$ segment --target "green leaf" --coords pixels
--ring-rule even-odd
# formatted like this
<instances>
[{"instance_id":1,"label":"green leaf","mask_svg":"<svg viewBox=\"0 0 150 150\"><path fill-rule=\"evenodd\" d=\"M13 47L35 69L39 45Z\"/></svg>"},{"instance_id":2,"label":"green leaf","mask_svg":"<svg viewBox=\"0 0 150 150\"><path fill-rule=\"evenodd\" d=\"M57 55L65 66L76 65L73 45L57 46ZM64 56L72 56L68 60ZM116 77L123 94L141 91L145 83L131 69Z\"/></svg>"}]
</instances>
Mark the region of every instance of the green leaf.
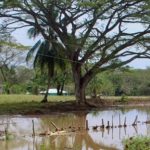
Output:
<instances>
[{"instance_id":1,"label":"green leaf","mask_svg":"<svg viewBox=\"0 0 150 150\"><path fill-rule=\"evenodd\" d=\"M37 41L35 45L30 49L27 55L26 59L27 63L31 58L33 55L33 54L41 44L41 40Z\"/></svg>"}]
</instances>

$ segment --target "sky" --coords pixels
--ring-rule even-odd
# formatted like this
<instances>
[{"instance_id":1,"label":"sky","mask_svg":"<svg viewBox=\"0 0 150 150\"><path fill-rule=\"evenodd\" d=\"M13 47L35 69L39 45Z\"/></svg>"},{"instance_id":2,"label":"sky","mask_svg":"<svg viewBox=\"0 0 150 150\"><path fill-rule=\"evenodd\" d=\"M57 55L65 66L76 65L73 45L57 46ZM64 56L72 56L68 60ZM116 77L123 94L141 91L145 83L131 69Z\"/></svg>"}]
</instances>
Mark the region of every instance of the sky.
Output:
<instances>
[{"instance_id":1,"label":"sky","mask_svg":"<svg viewBox=\"0 0 150 150\"><path fill-rule=\"evenodd\" d=\"M29 39L28 35L27 37L27 31L25 29L21 29L16 31L13 33L14 38L15 37L17 41L18 42L26 46L31 46L38 40L39 40L38 38L34 39ZM150 67L150 59L137 59L127 65L131 66L130 67L138 69L147 69L145 68Z\"/></svg>"}]
</instances>

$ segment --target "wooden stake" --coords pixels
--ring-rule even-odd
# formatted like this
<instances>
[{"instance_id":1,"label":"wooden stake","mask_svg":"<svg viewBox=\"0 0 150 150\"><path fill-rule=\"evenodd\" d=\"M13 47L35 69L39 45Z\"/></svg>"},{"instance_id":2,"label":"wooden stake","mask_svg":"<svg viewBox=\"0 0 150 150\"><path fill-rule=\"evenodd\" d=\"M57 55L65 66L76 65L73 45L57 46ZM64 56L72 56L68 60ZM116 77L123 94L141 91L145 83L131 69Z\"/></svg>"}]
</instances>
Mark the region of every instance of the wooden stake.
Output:
<instances>
[{"instance_id":1,"label":"wooden stake","mask_svg":"<svg viewBox=\"0 0 150 150\"><path fill-rule=\"evenodd\" d=\"M109 122L108 120L106 128L109 129L110 127Z\"/></svg>"},{"instance_id":2,"label":"wooden stake","mask_svg":"<svg viewBox=\"0 0 150 150\"><path fill-rule=\"evenodd\" d=\"M104 122L102 118L102 123L101 128L104 128Z\"/></svg>"},{"instance_id":3,"label":"wooden stake","mask_svg":"<svg viewBox=\"0 0 150 150\"><path fill-rule=\"evenodd\" d=\"M124 130L126 136L126 127L124 127Z\"/></svg>"},{"instance_id":4,"label":"wooden stake","mask_svg":"<svg viewBox=\"0 0 150 150\"><path fill-rule=\"evenodd\" d=\"M86 130L89 130L88 124L88 120L86 120Z\"/></svg>"},{"instance_id":5,"label":"wooden stake","mask_svg":"<svg viewBox=\"0 0 150 150\"><path fill-rule=\"evenodd\" d=\"M113 133L113 127L112 130L112 140L114 138Z\"/></svg>"},{"instance_id":6,"label":"wooden stake","mask_svg":"<svg viewBox=\"0 0 150 150\"><path fill-rule=\"evenodd\" d=\"M124 127L127 127L126 120L126 116L124 122Z\"/></svg>"},{"instance_id":7,"label":"wooden stake","mask_svg":"<svg viewBox=\"0 0 150 150\"><path fill-rule=\"evenodd\" d=\"M98 126L96 125L97 126L93 126L93 130L97 130Z\"/></svg>"},{"instance_id":8,"label":"wooden stake","mask_svg":"<svg viewBox=\"0 0 150 150\"><path fill-rule=\"evenodd\" d=\"M120 113L119 116L119 126L117 127L121 128L122 127L121 122Z\"/></svg>"},{"instance_id":9,"label":"wooden stake","mask_svg":"<svg viewBox=\"0 0 150 150\"><path fill-rule=\"evenodd\" d=\"M113 128L114 124L113 126L113 115L112 118L112 124L111 128Z\"/></svg>"},{"instance_id":10,"label":"wooden stake","mask_svg":"<svg viewBox=\"0 0 150 150\"><path fill-rule=\"evenodd\" d=\"M32 120L32 125L33 135L32 135L34 138L35 134L35 129L34 124L34 120Z\"/></svg>"},{"instance_id":11,"label":"wooden stake","mask_svg":"<svg viewBox=\"0 0 150 150\"><path fill-rule=\"evenodd\" d=\"M102 134L102 139L104 136L104 129L103 127Z\"/></svg>"},{"instance_id":12,"label":"wooden stake","mask_svg":"<svg viewBox=\"0 0 150 150\"><path fill-rule=\"evenodd\" d=\"M121 137L121 128L119 128L119 140Z\"/></svg>"}]
</instances>

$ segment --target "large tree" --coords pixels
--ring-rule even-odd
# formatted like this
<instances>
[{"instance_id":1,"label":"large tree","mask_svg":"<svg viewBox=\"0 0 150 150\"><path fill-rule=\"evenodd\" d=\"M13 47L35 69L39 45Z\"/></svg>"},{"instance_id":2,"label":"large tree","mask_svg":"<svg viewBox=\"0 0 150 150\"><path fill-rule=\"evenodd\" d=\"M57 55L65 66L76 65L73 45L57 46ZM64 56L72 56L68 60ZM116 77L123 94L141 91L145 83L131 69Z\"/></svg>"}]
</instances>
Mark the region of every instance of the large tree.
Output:
<instances>
[{"instance_id":1,"label":"large tree","mask_svg":"<svg viewBox=\"0 0 150 150\"><path fill-rule=\"evenodd\" d=\"M62 74L65 67L65 61L61 59L57 59L61 56L61 50L62 48L60 44L59 43L55 44L48 42L50 41L44 40L46 41L41 41L39 40L30 50L27 55L27 62L31 57L32 55L32 58L35 52L36 52L34 60L34 68L40 68L42 74L45 73L48 77L48 81L47 85L46 92L42 101L43 102L48 102L48 99L47 99L51 81L54 77L56 68L58 67L62 70Z\"/></svg>"},{"instance_id":2,"label":"large tree","mask_svg":"<svg viewBox=\"0 0 150 150\"><path fill-rule=\"evenodd\" d=\"M27 48L15 42L17 41L6 31L8 30L0 30L0 80L5 88L6 93L8 94L10 93L10 89L12 85L13 83L14 85L15 73L15 67L17 67L19 63L19 65L24 64L23 54L26 53L23 51Z\"/></svg>"},{"instance_id":3,"label":"large tree","mask_svg":"<svg viewBox=\"0 0 150 150\"><path fill-rule=\"evenodd\" d=\"M4 22L3 23L2 27L6 27L10 29L17 29L30 26L35 27L45 40L49 41L53 40L48 31L52 29L56 36L55 42L60 41L64 47L64 51L72 67L72 71L75 85L75 95L78 103L85 103L85 89L92 78L98 73L100 73L109 69L114 69L127 64L137 58L149 58L149 45L150 23L150 4L148 0L74 0L6 0L1 3L0 16ZM86 68L86 63L92 63L91 67Z\"/></svg>"},{"instance_id":4,"label":"large tree","mask_svg":"<svg viewBox=\"0 0 150 150\"><path fill-rule=\"evenodd\" d=\"M27 55L26 60L28 61L32 58L34 57L33 65L35 69L38 68L40 68L42 74L45 73L46 73L48 77L48 81L46 91L43 98L42 102L48 102L47 98L48 96L48 92L50 87L50 83L52 80L53 79L54 81L54 76L56 76L56 70L59 69L60 69L62 74L66 73L65 72L65 68L66 64L64 59L58 59L63 56L64 56L63 52L64 52L62 44L59 42L54 42L54 41L57 37L56 38L55 33L50 27L48 31L47 31L51 36L51 40L49 41L45 39L44 41L38 40L35 44L29 51ZM35 37L40 33L33 27L28 30L28 33L30 38ZM59 94L59 91L58 92Z\"/></svg>"}]
</instances>

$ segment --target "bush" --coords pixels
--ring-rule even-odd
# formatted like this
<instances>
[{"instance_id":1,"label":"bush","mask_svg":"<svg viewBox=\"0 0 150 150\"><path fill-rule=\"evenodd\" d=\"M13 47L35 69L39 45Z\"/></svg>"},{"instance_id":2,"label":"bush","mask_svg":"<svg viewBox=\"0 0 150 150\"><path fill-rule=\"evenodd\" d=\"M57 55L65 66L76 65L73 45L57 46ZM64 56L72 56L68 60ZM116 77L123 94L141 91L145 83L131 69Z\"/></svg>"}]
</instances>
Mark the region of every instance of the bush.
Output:
<instances>
[{"instance_id":1,"label":"bush","mask_svg":"<svg viewBox=\"0 0 150 150\"><path fill-rule=\"evenodd\" d=\"M121 96L121 100L119 101L123 102L127 102L128 101L128 97L124 94Z\"/></svg>"},{"instance_id":2,"label":"bush","mask_svg":"<svg viewBox=\"0 0 150 150\"><path fill-rule=\"evenodd\" d=\"M141 137L132 137L128 139L127 138L124 142L124 150L150 150L150 137L145 137L139 136Z\"/></svg>"}]
</instances>

